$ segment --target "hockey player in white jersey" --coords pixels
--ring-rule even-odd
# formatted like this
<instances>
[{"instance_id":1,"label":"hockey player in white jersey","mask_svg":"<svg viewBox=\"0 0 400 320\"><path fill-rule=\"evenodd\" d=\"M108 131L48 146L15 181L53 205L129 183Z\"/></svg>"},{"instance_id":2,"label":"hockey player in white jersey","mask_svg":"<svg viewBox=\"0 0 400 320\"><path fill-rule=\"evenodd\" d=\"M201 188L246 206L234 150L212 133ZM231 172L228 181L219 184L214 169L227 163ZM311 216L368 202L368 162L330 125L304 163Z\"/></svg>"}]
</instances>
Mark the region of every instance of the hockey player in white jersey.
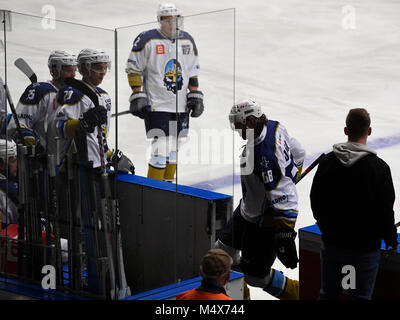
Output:
<instances>
[{"instance_id":1,"label":"hockey player in white jersey","mask_svg":"<svg viewBox=\"0 0 400 320\"><path fill-rule=\"evenodd\" d=\"M2 138L6 138L6 127L10 119L11 115L10 113L10 117L9 117L6 111L6 107L7 101L6 92L3 79L0 76L0 137Z\"/></svg>"},{"instance_id":2,"label":"hockey player in white jersey","mask_svg":"<svg viewBox=\"0 0 400 320\"><path fill-rule=\"evenodd\" d=\"M25 90L20 99L16 107L16 112L26 144L30 145L35 144L40 144L47 153L55 153L54 132L49 133L50 138L47 135L49 126L52 122L54 118L56 107L56 95L58 91L64 84L65 79L71 77L75 77L77 61L75 56L65 51L59 50L55 50L50 53L48 60L48 66L52 79L45 82L39 82L30 84ZM16 140L19 134L13 117L9 117L10 119L8 126L8 135Z\"/></svg>"},{"instance_id":3,"label":"hockey player in white jersey","mask_svg":"<svg viewBox=\"0 0 400 320\"><path fill-rule=\"evenodd\" d=\"M296 233L294 229L298 213L298 198L295 183L296 177L305 157L305 151L297 140L290 136L284 126L276 121L270 120L262 113L261 108L254 100L248 99L235 104L230 112L229 119L232 126L247 143L243 151L240 164L241 170L242 198L232 217L223 230L215 245L229 253L240 266L241 271L245 274L245 280L249 285L263 288L267 292L280 299L298 299L299 291L299 281L287 278L282 272L271 268L277 257L288 268L296 268L298 261L295 239Z\"/></svg>"},{"instance_id":4,"label":"hockey player in white jersey","mask_svg":"<svg viewBox=\"0 0 400 320\"><path fill-rule=\"evenodd\" d=\"M18 195L17 172L17 148L15 142L10 140L0 139L0 210L2 229L6 228L10 224L18 224Z\"/></svg>"},{"instance_id":5,"label":"hockey player in white jersey","mask_svg":"<svg viewBox=\"0 0 400 320\"><path fill-rule=\"evenodd\" d=\"M148 171L148 177L160 180L173 181L176 170L176 140L178 136L178 144L182 143L188 132L189 124L189 112L191 117L199 117L202 113L204 108L203 101L203 93L198 90L199 61L197 48L194 40L189 33L182 31L183 18L178 8L172 3L160 4L157 13L157 18L160 28L141 32L134 41L133 47L128 59L126 70L128 77L129 84L133 91L129 99L130 103L130 110L133 115L144 119L147 138L152 140L152 151Z\"/></svg>"},{"instance_id":6,"label":"hockey player in white jersey","mask_svg":"<svg viewBox=\"0 0 400 320\"><path fill-rule=\"evenodd\" d=\"M102 82L107 72L110 68L111 62L108 54L101 50L87 49L82 49L78 56L78 69L82 76L82 81L86 84L97 94L99 101L99 106L95 106L91 99L83 93L76 89L66 85L61 88L57 96L57 110L53 125L63 142L62 146L63 148L62 153L65 154L71 146L72 140L75 136L77 130L83 130L87 136L87 144L88 160L93 162L93 168L100 168L102 163L101 155L103 155L103 151L99 145L98 134L99 127L101 127L101 134L103 139L104 155L104 161L105 163L114 156L113 151L108 149L107 136L110 127L111 107L111 99L107 92L98 87ZM118 158L119 170L134 173L134 167L131 161L121 152L114 153Z\"/></svg>"}]
</instances>

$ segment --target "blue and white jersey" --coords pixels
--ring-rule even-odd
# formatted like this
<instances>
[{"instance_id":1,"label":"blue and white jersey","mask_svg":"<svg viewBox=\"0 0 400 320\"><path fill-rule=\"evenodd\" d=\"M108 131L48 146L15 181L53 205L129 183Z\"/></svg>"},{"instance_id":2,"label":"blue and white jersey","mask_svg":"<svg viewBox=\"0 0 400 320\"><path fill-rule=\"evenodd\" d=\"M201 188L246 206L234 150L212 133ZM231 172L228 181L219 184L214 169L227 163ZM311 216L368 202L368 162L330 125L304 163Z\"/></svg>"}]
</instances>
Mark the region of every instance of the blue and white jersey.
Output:
<instances>
[{"instance_id":1,"label":"blue and white jersey","mask_svg":"<svg viewBox=\"0 0 400 320\"><path fill-rule=\"evenodd\" d=\"M267 216L273 225L287 225L293 228L297 218L298 208L298 197L295 184L295 178L298 170L296 164L302 164L305 156L305 152L298 141L290 137L285 127L276 121L268 120L260 136L252 141L249 140L242 154L241 161L241 177L242 189L241 214L244 219L257 224L262 216Z\"/></svg>"},{"instance_id":2,"label":"blue and white jersey","mask_svg":"<svg viewBox=\"0 0 400 320\"><path fill-rule=\"evenodd\" d=\"M56 96L58 89L49 81L45 82L40 82L29 85L21 96L16 108L16 112L20 125L24 132L35 132L39 139L39 143L50 153L51 152L48 147L47 128L54 118L56 107ZM15 138L18 133L15 122L12 116L7 127L9 136Z\"/></svg>"},{"instance_id":3,"label":"blue and white jersey","mask_svg":"<svg viewBox=\"0 0 400 320\"><path fill-rule=\"evenodd\" d=\"M70 145L72 139L71 130L71 126L74 122L69 122L69 120L78 120L82 114L90 109L95 107L94 103L85 95L76 89L69 86L63 86L60 90L57 96L57 107L56 114L53 125L53 129L56 131L56 135L61 139L61 148L62 154L66 152ZM107 134L110 128L111 110L111 99L107 92L97 86L95 91L99 99L99 105L105 107L107 110L107 123L102 125L101 131L103 139L104 151L104 161L107 162L107 155L108 149L107 140ZM97 136L98 134L98 128L96 127L93 133L88 133L87 136L88 160L93 162L93 168L101 167L100 148Z\"/></svg>"},{"instance_id":4,"label":"blue and white jersey","mask_svg":"<svg viewBox=\"0 0 400 320\"><path fill-rule=\"evenodd\" d=\"M5 114L6 112L6 95L4 85L3 79L0 76L0 114Z\"/></svg>"},{"instance_id":5,"label":"blue and white jersey","mask_svg":"<svg viewBox=\"0 0 400 320\"><path fill-rule=\"evenodd\" d=\"M1 222L3 228L10 224L17 224L19 215L18 210L18 184L12 181L8 181L4 175L0 173L0 206Z\"/></svg>"},{"instance_id":6,"label":"blue and white jersey","mask_svg":"<svg viewBox=\"0 0 400 320\"><path fill-rule=\"evenodd\" d=\"M187 32L181 31L179 36L176 40L172 40L165 37L156 29L152 29L141 33L134 41L133 47L128 59L126 70L127 74L136 74L143 77L143 82L144 90L147 94L151 105L152 111L171 112L176 112L176 103L178 100L178 112L186 112L186 95L190 77L198 77L200 69L197 48L193 39Z\"/></svg>"}]
</instances>

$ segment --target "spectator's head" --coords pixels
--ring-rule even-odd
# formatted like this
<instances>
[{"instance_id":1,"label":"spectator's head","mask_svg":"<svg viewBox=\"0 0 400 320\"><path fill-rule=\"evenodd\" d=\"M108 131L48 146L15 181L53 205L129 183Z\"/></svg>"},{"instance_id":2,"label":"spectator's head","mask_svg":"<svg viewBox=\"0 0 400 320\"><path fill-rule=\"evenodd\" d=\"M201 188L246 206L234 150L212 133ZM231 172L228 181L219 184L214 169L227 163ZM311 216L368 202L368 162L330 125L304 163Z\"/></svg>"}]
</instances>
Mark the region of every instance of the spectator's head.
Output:
<instances>
[{"instance_id":1,"label":"spectator's head","mask_svg":"<svg viewBox=\"0 0 400 320\"><path fill-rule=\"evenodd\" d=\"M229 280L230 274L230 269L233 261L231 257L224 250L220 249L210 249L203 258L200 265L200 275L205 279L213 279L220 283L223 287Z\"/></svg>"},{"instance_id":2,"label":"spectator's head","mask_svg":"<svg viewBox=\"0 0 400 320\"><path fill-rule=\"evenodd\" d=\"M366 139L371 133L371 129L370 125L371 121L369 113L365 109L361 108L355 108L350 110L346 118L346 126L344 129L345 134L348 135L348 141L358 142L366 144Z\"/></svg>"}]
</instances>

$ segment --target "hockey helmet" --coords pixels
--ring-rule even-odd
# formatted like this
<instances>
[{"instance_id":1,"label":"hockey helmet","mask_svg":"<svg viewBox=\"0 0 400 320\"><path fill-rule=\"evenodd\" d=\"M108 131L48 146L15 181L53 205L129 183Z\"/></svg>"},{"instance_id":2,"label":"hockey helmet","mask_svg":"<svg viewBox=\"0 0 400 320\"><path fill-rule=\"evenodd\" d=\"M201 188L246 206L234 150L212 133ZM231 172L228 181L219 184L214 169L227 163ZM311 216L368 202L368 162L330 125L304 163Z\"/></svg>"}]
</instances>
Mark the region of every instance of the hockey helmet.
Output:
<instances>
[{"instance_id":1,"label":"hockey helmet","mask_svg":"<svg viewBox=\"0 0 400 320\"><path fill-rule=\"evenodd\" d=\"M17 157L17 147L15 142L11 140L1 139L0 140L0 159L1 159L5 162L8 158L13 157Z\"/></svg>"},{"instance_id":2,"label":"hockey helmet","mask_svg":"<svg viewBox=\"0 0 400 320\"><path fill-rule=\"evenodd\" d=\"M60 50L55 50L50 53L48 60L48 66L51 74L54 66L56 67L58 72L60 72L62 66L66 65L69 66L76 66L77 64L76 56L68 53L68 52Z\"/></svg>"},{"instance_id":3,"label":"hockey helmet","mask_svg":"<svg viewBox=\"0 0 400 320\"><path fill-rule=\"evenodd\" d=\"M157 19L159 23L162 19L161 18L165 16L180 16L180 11L176 6L175 4L171 3L162 3L164 4L160 4L157 11Z\"/></svg>"},{"instance_id":4,"label":"hockey helmet","mask_svg":"<svg viewBox=\"0 0 400 320\"><path fill-rule=\"evenodd\" d=\"M248 99L244 100L241 100L235 103L230 112L229 116L229 120L232 127L233 129L236 123L240 123L244 125L246 124L246 120L249 116L253 116L257 118L260 118L263 114L261 107L254 99Z\"/></svg>"},{"instance_id":5,"label":"hockey helmet","mask_svg":"<svg viewBox=\"0 0 400 320\"><path fill-rule=\"evenodd\" d=\"M95 63L107 63L107 69L110 70L111 68L111 61L109 55L104 51L101 49L95 50L97 49L88 49L88 48L80 51L77 58L78 62L78 68L79 72L83 75L82 70L82 65L86 66L87 70L91 70L91 65Z\"/></svg>"}]
</instances>

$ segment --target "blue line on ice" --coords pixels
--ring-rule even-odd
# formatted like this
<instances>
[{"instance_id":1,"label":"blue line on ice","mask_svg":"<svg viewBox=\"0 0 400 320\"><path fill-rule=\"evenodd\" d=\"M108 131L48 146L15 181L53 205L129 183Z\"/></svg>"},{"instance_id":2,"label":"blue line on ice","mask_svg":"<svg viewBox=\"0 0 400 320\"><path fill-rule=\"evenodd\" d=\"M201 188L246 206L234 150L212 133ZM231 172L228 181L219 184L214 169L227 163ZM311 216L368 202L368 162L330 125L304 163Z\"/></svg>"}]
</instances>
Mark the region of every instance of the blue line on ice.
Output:
<instances>
[{"instance_id":1,"label":"blue line on ice","mask_svg":"<svg viewBox=\"0 0 400 320\"><path fill-rule=\"evenodd\" d=\"M215 179L199 182L190 186L193 187L212 191L230 186L233 184L240 184L240 174L235 174L234 176L230 175L221 177ZM375 150L391 147L400 144L400 133L393 135L368 141L368 147L369 147ZM306 157L304 164L304 168L307 168L310 163L319 156L322 152L312 154ZM326 150L325 153L332 151L330 150Z\"/></svg>"}]
</instances>

